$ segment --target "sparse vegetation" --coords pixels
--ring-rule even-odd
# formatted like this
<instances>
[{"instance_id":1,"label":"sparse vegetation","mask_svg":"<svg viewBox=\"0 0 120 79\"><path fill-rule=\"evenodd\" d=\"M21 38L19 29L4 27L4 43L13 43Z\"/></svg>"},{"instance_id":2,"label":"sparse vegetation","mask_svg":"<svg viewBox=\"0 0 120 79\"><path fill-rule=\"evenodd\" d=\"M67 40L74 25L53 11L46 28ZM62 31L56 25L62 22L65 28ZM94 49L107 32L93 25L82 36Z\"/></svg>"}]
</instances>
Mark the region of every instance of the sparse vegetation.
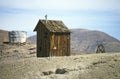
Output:
<instances>
[{"instance_id":1,"label":"sparse vegetation","mask_svg":"<svg viewBox=\"0 0 120 79\"><path fill-rule=\"evenodd\" d=\"M56 57L38 58L34 56L35 57L22 58L15 60L9 60L3 59L5 60L0 60L0 79L119 79L120 77L120 53L104 53L102 54L88 54L72 56L65 57L67 56L60 57Z\"/></svg>"}]
</instances>

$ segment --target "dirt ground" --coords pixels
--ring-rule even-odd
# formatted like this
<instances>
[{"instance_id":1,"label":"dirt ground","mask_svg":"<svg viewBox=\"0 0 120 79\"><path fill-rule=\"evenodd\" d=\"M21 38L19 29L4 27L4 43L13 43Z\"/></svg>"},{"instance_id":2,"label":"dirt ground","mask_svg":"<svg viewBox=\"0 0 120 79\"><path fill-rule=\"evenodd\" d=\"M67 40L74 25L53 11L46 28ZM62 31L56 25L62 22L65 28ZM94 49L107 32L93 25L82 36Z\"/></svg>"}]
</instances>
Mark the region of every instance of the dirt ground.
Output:
<instances>
[{"instance_id":1,"label":"dirt ground","mask_svg":"<svg viewBox=\"0 0 120 79\"><path fill-rule=\"evenodd\" d=\"M0 57L0 79L120 79L120 53L112 53L94 54L90 54L71 56L56 57L38 58L36 57L35 52L34 45L28 45L27 47L21 46L18 47L14 46L10 48L8 46L7 50L2 51ZM26 49L28 50L25 50Z\"/></svg>"}]
</instances>

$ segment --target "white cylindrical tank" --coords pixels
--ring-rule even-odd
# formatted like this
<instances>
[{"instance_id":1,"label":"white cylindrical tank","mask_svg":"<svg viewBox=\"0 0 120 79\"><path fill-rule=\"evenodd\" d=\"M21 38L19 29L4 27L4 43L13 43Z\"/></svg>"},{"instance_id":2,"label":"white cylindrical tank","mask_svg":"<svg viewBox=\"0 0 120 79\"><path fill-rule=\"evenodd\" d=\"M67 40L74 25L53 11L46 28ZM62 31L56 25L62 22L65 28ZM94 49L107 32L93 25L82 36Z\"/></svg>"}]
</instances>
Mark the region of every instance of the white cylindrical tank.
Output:
<instances>
[{"instance_id":1,"label":"white cylindrical tank","mask_svg":"<svg viewBox=\"0 0 120 79\"><path fill-rule=\"evenodd\" d=\"M27 32L23 31L12 31L8 33L10 34L9 35L10 43L25 43L26 41L27 36Z\"/></svg>"}]
</instances>

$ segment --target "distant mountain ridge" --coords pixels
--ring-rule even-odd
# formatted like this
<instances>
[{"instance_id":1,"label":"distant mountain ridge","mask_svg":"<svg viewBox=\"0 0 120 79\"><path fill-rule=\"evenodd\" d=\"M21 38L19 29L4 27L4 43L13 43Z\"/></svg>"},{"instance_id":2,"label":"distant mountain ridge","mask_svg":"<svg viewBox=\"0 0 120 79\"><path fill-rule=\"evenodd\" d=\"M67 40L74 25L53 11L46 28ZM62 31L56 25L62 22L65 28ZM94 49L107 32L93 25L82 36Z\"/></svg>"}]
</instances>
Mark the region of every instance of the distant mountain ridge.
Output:
<instances>
[{"instance_id":1,"label":"distant mountain ridge","mask_svg":"<svg viewBox=\"0 0 120 79\"><path fill-rule=\"evenodd\" d=\"M106 52L119 52L120 50L120 41L103 32L94 30L79 29L72 29L71 32L72 30L71 39L71 47L73 51L80 52L80 51L83 52L90 52L88 53L93 52L95 52L97 47L99 44L103 44L106 50Z\"/></svg>"},{"instance_id":2,"label":"distant mountain ridge","mask_svg":"<svg viewBox=\"0 0 120 79\"><path fill-rule=\"evenodd\" d=\"M120 41L109 35L103 32L95 30L78 29L71 29L71 52L74 53L79 53L83 52L88 53L95 53L96 49L99 44L103 44L106 50L106 52L120 52ZM28 39L34 42L35 44L36 42L36 35L29 37Z\"/></svg>"}]
</instances>

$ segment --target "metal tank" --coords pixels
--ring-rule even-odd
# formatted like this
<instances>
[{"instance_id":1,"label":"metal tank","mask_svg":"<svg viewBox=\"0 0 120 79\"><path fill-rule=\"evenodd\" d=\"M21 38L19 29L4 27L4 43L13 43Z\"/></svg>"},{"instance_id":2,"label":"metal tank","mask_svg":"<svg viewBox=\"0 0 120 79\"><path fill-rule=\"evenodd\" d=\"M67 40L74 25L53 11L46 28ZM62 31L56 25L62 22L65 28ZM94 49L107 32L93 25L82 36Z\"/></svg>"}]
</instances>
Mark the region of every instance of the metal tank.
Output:
<instances>
[{"instance_id":1,"label":"metal tank","mask_svg":"<svg viewBox=\"0 0 120 79\"><path fill-rule=\"evenodd\" d=\"M27 36L27 32L23 31L13 31L9 32L9 35L10 43L14 43L12 44L17 43L25 43L26 41Z\"/></svg>"}]
</instances>

